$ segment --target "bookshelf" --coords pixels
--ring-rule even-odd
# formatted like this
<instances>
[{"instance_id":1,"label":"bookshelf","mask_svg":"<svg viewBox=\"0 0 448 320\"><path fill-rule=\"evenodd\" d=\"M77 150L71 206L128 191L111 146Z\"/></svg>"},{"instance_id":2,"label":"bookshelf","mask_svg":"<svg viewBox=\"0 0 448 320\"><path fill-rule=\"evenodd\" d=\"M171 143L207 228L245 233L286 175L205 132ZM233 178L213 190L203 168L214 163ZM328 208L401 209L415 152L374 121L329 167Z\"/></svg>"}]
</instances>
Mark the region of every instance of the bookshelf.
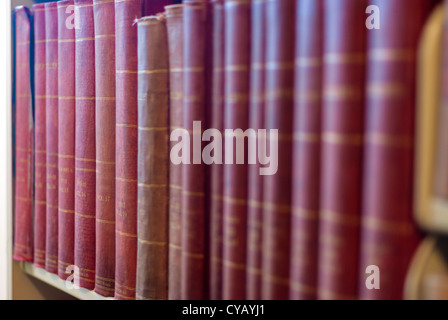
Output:
<instances>
[{"instance_id":1,"label":"bookshelf","mask_svg":"<svg viewBox=\"0 0 448 320\"><path fill-rule=\"evenodd\" d=\"M37 267L30 263L13 261L12 256L13 233L12 170L11 100L12 76L11 68L12 64L11 31L11 9L17 6L24 5L30 8L35 1L29 0L0 1L0 24L3 30L0 34L0 40L2 44L7 44L7 49L0 52L0 99L2 107L0 111L0 164L0 219L0 300L7 300L11 299L20 300L69 300L73 299L90 300L111 300L84 288L74 289L67 288L65 282L56 275Z\"/></svg>"}]
</instances>

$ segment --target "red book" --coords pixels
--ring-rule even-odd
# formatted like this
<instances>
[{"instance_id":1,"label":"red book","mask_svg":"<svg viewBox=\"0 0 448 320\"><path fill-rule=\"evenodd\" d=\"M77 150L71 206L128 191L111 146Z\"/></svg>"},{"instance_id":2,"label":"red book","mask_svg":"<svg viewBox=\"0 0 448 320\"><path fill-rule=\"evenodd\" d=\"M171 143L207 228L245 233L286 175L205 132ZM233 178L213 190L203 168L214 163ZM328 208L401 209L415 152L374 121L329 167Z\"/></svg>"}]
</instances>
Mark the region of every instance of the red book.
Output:
<instances>
[{"instance_id":1,"label":"red book","mask_svg":"<svg viewBox=\"0 0 448 320\"><path fill-rule=\"evenodd\" d=\"M95 50L93 0L75 0L75 9L79 19L79 24L75 31L75 64L76 68L75 75L76 108L75 133L75 230L74 261L79 273L75 278L75 284L88 289L94 289L95 283L95 218L96 198L95 193L96 187L95 116Z\"/></svg>"},{"instance_id":2,"label":"red book","mask_svg":"<svg viewBox=\"0 0 448 320\"><path fill-rule=\"evenodd\" d=\"M224 9L222 0L211 0L209 4L209 36L206 40L210 41L208 47L212 50L208 52L209 62L208 72L211 76L208 83L211 83L209 93L210 98L208 110L208 122L210 127L223 132L224 100ZM223 168L222 164L213 163L208 168L209 190L210 190L207 204L210 214L208 228L209 228L208 243L209 260L208 264L209 272L208 290L209 298L213 300L218 300L222 299L222 249L223 245L222 236L223 229L222 214L223 201L222 196L223 179L222 181Z\"/></svg>"},{"instance_id":3,"label":"red book","mask_svg":"<svg viewBox=\"0 0 448 320\"><path fill-rule=\"evenodd\" d=\"M296 49L295 70L294 129L292 183L291 250L290 289L290 299L315 299L317 282L318 226L320 166L321 109L322 65L322 52L323 0L299 0L296 12Z\"/></svg>"},{"instance_id":4,"label":"red book","mask_svg":"<svg viewBox=\"0 0 448 320\"><path fill-rule=\"evenodd\" d=\"M46 51L46 161L47 165L46 192L46 258L45 269L52 273L57 273L58 269L58 15L56 2L53 2L45 4Z\"/></svg>"},{"instance_id":5,"label":"red book","mask_svg":"<svg viewBox=\"0 0 448 320\"><path fill-rule=\"evenodd\" d=\"M403 0L394 1L377 0L369 2L381 8L381 28L368 33L367 66L367 82L365 143L364 189L362 215L359 276L358 281L359 299L402 299L405 278L411 258L419 240L419 234L413 220L413 174L415 105L416 97L416 59L420 35L427 12L429 1L417 0L410 2ZM366 288L366 267L370 265L377 265L380 271L380 290Z\"/></svg>"},{"instance_id":6,"label":"red book","mask_svg":"<svg viewBox=\"0 0 448 320\"><path fill-rule=\"evenodd\" d=\"M95 292L105 296L114 296L115 278L115 110L116 106L115 89L115 9L114 2L107 2L100 0L94 0L95 42L95 66L96 100L95 113L96 137L96 255Z\"/></svg>"},{"instance_id":7,"label":"red book","mask_svg":"<svg viewBox=\"0 0 448 320\"><path fill-rule=\"evenodd\" d=\"M190 134L190 150L197 149L190 153L189 164L183 164L182 189L182 264L181 299L201 300L205 298L205 285L204 281L205 263L205 248L204 227L205 203L204 199L205 191L205 170L201 159L193 158L192 153L201 154L201 150L196 150L202 146L192 142L202 136L202 131L197 128L194 133L193 121L199 121L203 125L205 120L205 73L206 5L202 2L190 2L184 4L184 68L184 100L183 105L184 127Z\"/></svg>"},{"instance_id":8,"label":"red book","mask_svg":"<svg viewBox=\"0 0 448 320\"><path fill-rule=\"evenodd\" d=\"M35 60L34 73L35 95L35 122L34 141L35 145L34 152L34 212L34 264L39 267L45 268L46 233L46 133L46 99L45 95L46 89L45 72L45 63L46 59L45 54L45 9L44 4L35 4L32 8L34 19L34 54Z\"/></svg>"},{"instance_id":9,"label":"red book","mask_svg":"<svg viewBox=\"0 0 448 320\"><path fill-rule=\"evenodd\" d=\"M261 299L261 283L262 275L261 271L262 259L262 231L263 221L262 216L263 212L262 208L258 204L263 202L263 184L264 180L259 171L261 165L249 165L248 172L248 191L247 195L248 199L247 216L247 257L246 280L246 298L252 300L257 300ZM250 80L249 127L255 130L261 129L265 129L265 67L266 51L264 50L266 42L266 1L251 1L251 55ZM263 137L257 137L256 143L258 143L258 139Z\"/></svg>"},{"instance_id":10,"label":"red book","mask_svg":"<svg viewBox=\"0 0 448 320\"><path fill-rule=\"evenodd\" d=\"M75 28L67 28L66 23L67 19L74 13L74 5L73 0L67 0L58 2L58 55L59 59L58 68L58 78L59 112L58 116L59 126L58 146L59 150L59 158L58 165L59 191L58 198L59 202L58 217L58 274L62 279L66 279L72 272L70 266L74 265L74 244L75 174L75 80Z\"/></svg>"},{"instance_id":11,"label":"red book","mask_svg":"<svg viewBox=\"0 0 448 320\"><path fill-rule=\"evenodd\" d=\"M225 136L225 163L223 167L223 271L222 281L223 291L223 299L232 300L241 300L246 298L246 250L247 192L247 174L248 170L247 159L248 150L247 146L242 150L238 150L236 141L240 138ZM224 13L226 21L224 30L225 64L225 79L224 128L233 130L240 129L244 132L248 129L249 121L249 101L248 96L249 92L250 50L250 3L246 1L224 0ZM228 164L227 157L228 152L233 152L233 159ZM237 152L245 152L242 156L243 163L238 163L241 156Z\"/></svg>"},{"instance_id":12,"label":"red book","mask_svg":"<svg viewBox=\"0 0 448 320\"><path fill-rule=\"evenodd\" d=\"M295 0L276 0L266 2L266 26L267 30L266 43L266 105L265 114L268 144L268 151L271 143L275 143L276 138L273 130L278 130L278 171L264 177L263 226L263 250L262 267L263 271L262 288L262 299L288 299L289 295L290 228L291 202L291 193L292 145L291 141L292 131L292 125L294 72L294 54ZM273 158L276 154L271 154Z\"/></svg>"},{"instance_id":13,"label":"red book","mask_svg":"<svg viewBox=\"0 0 448 320\"><path fill-rule=\"evenodd\" d=\"M318 299L351 299L356 298L357 287L359 235L359 219L361 207L362 151L363 133L365 65L365 40L367 32L365 26L367 1L342 0L338 1L326 0L325 5L324 26L323 69L322 136L321 161L318 272Z\"/></svg>"},{"instance_id":14,"label":"red book","mask_svg":"<svg viewBox=\"0 0 448 320\"><path fill-rule=\"evenodd\" d=\"M15 9L15 73L16 78L15 87L15 175L14 247L14 259L20 261L33 261L33 229L32 222L33 206L32 197L33 173L32 169L33 157L32 151L33 141L31 80L30 71L31 52L30 35L31 30L30 21L31 16L29 11L26 7L20 6Z\"/></svg>"},{"instance_id":15,"label":"red book","mask_svg":"<svg viewBox=\"0 0 448 320\"><path fill-rule=\"evenodd\" d=\"M137 75L138 67L137 60L137 27L134 23L135 19L141 17L142 0L133 0L127 1L115 0L116 57L116 182L116 258L115 281L115 299L135 299L137 251L137 133L138 122Z\"/></svg>"},{"instance_id":16,"label":"red book","mask_svg":"<svg viewBox=\"0 0 448 320\"><path fill-rule=\"evenodd\" d=\"M138 126L138 232L137 277L136 298L144 300L166 300L168 296L168 239L169 163L170 159L169 140L169 59L167 42L166 19L164 13L153 16L145 17L138 20L138 100Z\"/></svg>"},{"instance_id":17,"label":"red book","mask_svg":"<svg viewBox=\"0 0 448 320\"><path fill-rule=\"evenodd\" d=\"M183 9L184 5L171 5L165 7L166 12L167 30L168 48L170 71L169 88L170 94L170 130L183 127L183 23ZM182 164L176 165L170 161L169 176L169 234L168 299L173 300L179 300L181 292L181 264L182 234L181 219L182 197ZM172 148L177 142L170 142Z\"/></svg>"}]
</instances>

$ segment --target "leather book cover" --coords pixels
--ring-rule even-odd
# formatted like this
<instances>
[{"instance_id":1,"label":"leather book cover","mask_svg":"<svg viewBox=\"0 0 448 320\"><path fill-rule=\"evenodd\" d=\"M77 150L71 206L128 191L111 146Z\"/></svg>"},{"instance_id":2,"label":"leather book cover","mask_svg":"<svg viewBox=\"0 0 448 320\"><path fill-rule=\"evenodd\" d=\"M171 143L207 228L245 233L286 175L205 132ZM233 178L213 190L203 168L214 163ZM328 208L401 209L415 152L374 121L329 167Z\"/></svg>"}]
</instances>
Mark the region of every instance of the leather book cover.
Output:
<instances>
[{"instance_id":1,"label":"leather book cover","mask_svg":"<svg viewBox=\"0 0 448 320\"><path fill-rule=\"evenodd\" d=\"M74 20L72 23L73 28L68 28L67 23L74 12L74 0L58 1L58 55L59 59L58 68L58 83L59 109L58 116L59 126L58 147L59 151L58 170L58 184L59 188L58 199L58 274L60 278L65 279L73 272L70 268L74 263L74 213L75 205L74 201L75 187L75 75L75 37Z\"/></svg>"},{"instance_id":2,"label":"leather book cover","mask_svg":"<svg viewBox=\"0 0 448 320\"><path fill-rule=\"evenodd\" d=\"M95 118L95 50L93 0L75 0L75 11L79 20L79 28L75 28L75 64L76 68L75 77L76 105L75 110L76 114L75 129L75 232L74 261L79 270L79 275L75 277L75 284L81 287L92 290L95 286L95 253L96 185Z\"/></svg>"},{"instance_id":3,"label":"leather book cover","mask_svg":"<svg viewBox=\"0 0 448 320\"><path fill-rule=\"evenodd\" d=\"M364 121L365 52L365 41L368 30L365 26L367 1L362 0L358 1L346 0L337 1L325 0L324 27L322 100L321 175L320 182L318 272L318 299L356 299L357 289L359 234L359 222L361 208L362 182L362 157Z\"/></svg>"},{"instance_id":4,"label":"leather book cover","mask_svg":"<svg viewBox=\"0 0 448 320\"><path fill-rule=\"evenodd\" d=\"M210 98L207 115L206 114L209 127L219 130L223 134L224 100L224 9L222 0L212 0L209 2L208 21L208 48L211 49L208 54L209 61L208 72L210 78L209 93L208 97ZM208 226L208 275L208 297L213 300L218 300L222 299L222 249L223 245L222 232L223 232L222 207L223 202L222 195L223 179L222 181L223 169L223 165L214 163L208 166L208 184L209 192L206 205L209 211Z\"/></svg>"},{"instance_id":5,"label":"leather book cover","mask_svg":"<svg viewBox=\"0 0 448 320\"><path fill-rule=\"evenodd\" d=\"M142 16L149 16L154 15L165 12L165 7L167 6L181 3L183 1L177 0L144 0L142 6Z\"/></svg>"},{"instance_id":6,"label":"leather book cover","mask_svg":"<svg viewBox=\"0 0 448 320\"><path fill-rule=\"evenodd\" d=\"M170 131L183 127L183 10L184 4L165 6L167 34L170 75L169 84L169 123ZM170 161L169 166L169 245L168 262L168 299L173 300L179 300L181 297L181 280L182 236L181 218L182 202L182 164L175 164ZM178 142L170 142L170 150L174 145Z\"/></svg>"},{"instance_id":7,"label":"leather book cover","mask_svg":"<svg viewBox=\"0 0 448 320\"><path fill-rule=\"evenodd\" d=\"M196 121L203 125L205 121L205 80L206 50L205 46L206 32L206 4L202 2L189 2L184 4L183 36L184 54L184 73L183 126L188 132L190 136L190 150L197 149L190 153L189 164L183 164L182 189L182 245L181 298L188 300L200 300L205 298L205 217L205 169L201 159L197 159L201 154L201 142L193 145L193 141L199 139L202 134L202 126L194 131L193 122ZM196 158L190 154L196 153Z\"/></svg>"},{"instance_id":8,"label":"leather book cover","mask_svg":"<svg viewBox=\"0 0 448 320\"><path fill-rule=\"evenodd\" d=\"M45 269L52 273L57 273L58 269L58 15L56 2L45 3L45 9L46 47L45 51L46 55L46 159L47 163L46 174L46 208L46 256Z\"/></svg>"},{"instance_id":9,"label":"leather book cover","mask_svg":"<svg viewBox=\"0 0 448 320\"><path fill-rule=\"evenodd\" d=\"M291 224L292 228L291 241L290 300L316 299L317 276L318 228L320 166L321 130L322 75L323 15L323 0L299 0L296 9L296 29L295 85L293 135L292 206Z\"/></svg>"},{"instance_id":10,"label":"leather book cover","mask_svg":"<svg viewBox=\"0 0 448 320\"><path fill-rule=\"evenodd\" d=\"M46 46L45 39L45 4L34 4L32 8L34 23L34 56L35 61L34 72L35 98L34 102L35 106L34 144L34 265L41 268L45 268L46 232L46 134L46 101L45 60L46 62L45 51Z\"/></svg>"},{"instance_id":11,"label":"leather book cover","mask_svg":"<svg viewBox=\"0 0 448 320\"><path fill-rule=\"evenodd\" d=\"M168 296L168 230L169 164L170 160L169 139L169 59L165 13L154 16L145 17L138 20L138 133L138 234L136 298L140 300L166 300Z\"/></svg>"},{"instance_id":12,"label":"leather book cover","mask_svg":"<svg viewBox=\"0 0 448 320\"><path fill-rule=\"evenodd\" d=\"M275 132L270 130L278 130L278 155L274 153L273 157L278 156L278 170L274 173L271 167L271 175L265 175L264 179L263 210L263 249L262 268L263 272L262 283L262 299L288 299L289 294L290 229L291 201L292 138L292 129L294 72L295 14L296 0L275 0L266 2L266 61L265 65L266 87L265 123L269 145L276 142Z\"/></svg>"},{"instance_id":13,"label":"leather book cover","mask_svg":"<svg viewBox=\"0 0 448 320\"><path fill-rule=\"evenodd\" d=\"M248 188L247 195L248 199L247 214L247 251L246 284L246 298L250 300L257 300L261 299L262 263L262 247L263 209L259 204L263 202L263 189L264 177L259 174L260 164L253 164L248 166ZM251 1L251 53L250 76L249 113L249 127L255 130L261 129L265 129L265 90L266 34L267 30L266 25L266 1ZM258 145L258 139L264 139L257 136L255 141Z\"/></svg>"},{"instance_id":14,"label":"leather book cover","mask_svg":"<svg viewBox=\"0 0 448 320\"><path fill-rule=\"evenodd\" d=\"M230 163L225 162L223 166L223 254L222 264L223 274L222 276L223 299L230 300L242 300L246 298L246 269L247 205L247 190L248 166L247 162L249 150L247 144L243 150L238 150L237 143L238 137L225 137L226 141L224 149L226 159L228 153L234 153ZM233 130L240 129L244 132L249 128L249 91L250 83L249 79L250 71L250 1L224 0L225 25L224 30L224 68L225 72L224 87L224 128ZM243 151L242 159L243 163L239 163L240 157L237 153ZM227 145L227 140L232 141L232 145Z\"/></svg>"},{"instance_id":15,"label":"leather book cover","mask_svg":"<svg viewBox=\"0 0 448 320\"><path fill-rule=\"evenodd\" d=\"M28 8L21 6L14 9L15 27L15 113L15 173L14 240L14 248L13 259L19 261L33 261L33 168L33 123L31 79L31 69L30 62L32 61L31 42L31 37L32 27L30 22L32 18Z\"/></svg>"},{"instance_id":16,"label":"leather book cover","mask_svg":"<svg viewBox=\"0 0 448 320\"><path fill-rule=\"evenodd\" d=\"M115 89L115 7L113 1L94 0L93 5L95 28L95 80L96 88L95 93L96 97L95 101L96 147L96 258L95 291L104 296L114 296L115 278L115 110L116 106Z\"/></svg>"},{"instance_id":17,"label":"leather book cover","mask_svg":"<svg viewBox=\"0 0 448 320\"><path fill-rule=\"evenodd\" d=\"M116 0L115 5L116 59L116 167L115 180L116 194L115 198L116 214L116 232L115 299L135 299L137 251L137 159L138 153L137 149L138 137L138 103L137 86L138 82L137 33L137 25L133 22L141 16L142 0L132 0L128 1Z\"/></svg>"},{"instance_id":18,"label":"leather book cover","mask_svg":"<svg viewBox=\"0 0 448 320\"><path fill-rule=\"evenodd\" d=\"M402 0L394 1L376 0L369 3L381 7L381 29L368 33L367 59L366 110L367 115L365 129L363 204L361 226L360 263L358 285L360 299L403 299L404 282L412 256L419 240L419 232L413 220L413 203L414 137L415 119L417 50L425 19L428 12L429 1L417 0L410 2ZM369 264L379 267L381 281L379 290L366 288L366 268Z\"/></svg>"}]
</instances>

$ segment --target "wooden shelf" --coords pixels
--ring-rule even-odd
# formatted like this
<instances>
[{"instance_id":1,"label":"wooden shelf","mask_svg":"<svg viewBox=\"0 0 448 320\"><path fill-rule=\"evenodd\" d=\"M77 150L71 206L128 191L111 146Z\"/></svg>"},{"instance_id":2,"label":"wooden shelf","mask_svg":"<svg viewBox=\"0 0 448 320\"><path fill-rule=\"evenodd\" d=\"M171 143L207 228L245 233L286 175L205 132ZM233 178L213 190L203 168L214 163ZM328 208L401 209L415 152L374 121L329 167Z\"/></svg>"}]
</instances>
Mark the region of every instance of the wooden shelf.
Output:
<instances>
[{"instance_id":1,"label":"wooden shelf","mask_svg":"<svg viewBox=\"0 0 448 320\"><path fill-rule=\"evenodd\" d=\"M58 275L50 273L43 269L35 266L28 262L20 262L19 264L21 268L26 274L42 281L72 296L81 300L113 300L113 298L109 298L98 294L93 291L83 288L77 288L79 289L72 288L68 288L65 281L59 278Z\"/></svg>"}]
</instances>

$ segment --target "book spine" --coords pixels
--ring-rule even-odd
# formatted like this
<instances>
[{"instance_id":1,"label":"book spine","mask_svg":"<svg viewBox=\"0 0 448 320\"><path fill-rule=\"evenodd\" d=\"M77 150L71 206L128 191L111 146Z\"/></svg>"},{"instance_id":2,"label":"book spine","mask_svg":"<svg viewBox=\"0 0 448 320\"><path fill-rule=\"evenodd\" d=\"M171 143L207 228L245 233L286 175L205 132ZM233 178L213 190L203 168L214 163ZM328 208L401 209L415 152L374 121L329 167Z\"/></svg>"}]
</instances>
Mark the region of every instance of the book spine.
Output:
<instances>
[{"instance_id":1,"label":"book spine","mask_svg":"<svg viewBox=\"0 0 448 320\"><path fill-rule=\"evenodd\" d=\"M33 182L32 178L33 170L33 152L32 100L30 66L31 56L31 33L30 14L27 8L21 6L15 9L16 35L15 44L16 48L15 67L16 73L15 94L16 106L15 129L15 160L16 170L15 185L14 240L14 259L18 261L33 261L33 229L32 225L33 213L33 199L32 188Z\"/></svg>"},{"instance_id":2,"label":"book spine","mask_svg":"<svg viewBox=\"0 0 448 320\"><path fill-rule=\"evenodd\" d=\"M67 27L67 20L74 12L74 0L58 1L58 55L59 59L58 68L58 81L59 111L58 116L59 126L58 147L59 151L58 170L58 182L59 188L58 199L59 203L58 208L58 274L62 279L66 279L72 272L70 272L70 266L74 265L74 216L75 202L74 198L75 190L75 92L75 36L74 21L72 21L71 28Z\"/></svg>"},{"instance_id":3,"label":"book spine","mask_svg":"<svg viewBox=\"0 0 448 320\"><path fill-rule=\"evenodd\" d=\"M142 7L142 16L147 16L154 15L165 12L165 6L174 5L181 2L182 1L176 0L143 0Z\"/></svg>"},{"instance_id":4,"label":"book spine","mask_svg":"<svg viewBox=\"0 0 448 320\"><path fill-rule=\"evenodd\" d=\"M198 300L204 299L205 288L203 275L205 270L204 257L205 246L204 231L204 221L205 203L204 198L205 172L201 159L197 159L201 154L201 142L202 130L197 129L193 132L193 122L197 121L203 124L205 120L205 112L204 108L205 94L205 45L206 5L202 2L184 3L184 18L183 22L184 40L184 100L183 105L184 127L190 134L190 150L196 149L192 153L197 155L193 158L190 154L189 164L183 164L182 189L182 244L181 299Z\"/></svg>"},{"instance_id":5,"label":"book spine","mask_svg":"<svg viewBox=\"0 0 448 320\"><path fill-rule=\"evenodd\" d=\"M261 271L262 259L262 234L263 220L262 218L263 210L258 204L263 202L263 188L264 178L259 174L260 165L250 165L248 169L248 186L247 231L248 235L247 242L246 298L250 300L257 300L261 299L261 283L262 275ZM249 127L257 130L265 128L265 94L266 30L266 1L251 1L251 55L250 80ZM256 139L257 146L259 139L264 139L258 135Z\"/></svg>"},{"instance_id":6,"label":"book spine","mask_svg":"<svg viewBox=\"0 0 448 320\"><path fill-rule=\"evenodd\" d=\"M264 177L263 226L263 250L262 267L263 271L262 288L262 299L289 299L289 279L291 195L292 141L291 143L292 129L293 93L294 77L294 52L295 0L275 0L266 2L266 24L267 28L266 45L266 106L265 113L268 145L276 143L275 131L270 131L278 129L278 169L275 173L271 167L271 174ZM274 153L271 157L276 157L275 151Z\"/></svg>"},{"instance_id":7,"label":"book spine","mask_svg":"<svg viewBox=\"0 0 448 320\"><path fill-rule=\"evenodd\" d=\"M222 206L223 202L222 197L222 192L223 182L222 177L223 171L222 164L213 163L209 167L209 180L210 194L208 206L210 212L209 225L209 272L208 291L210 299L215 300L222 300L222 249L223 245L222 236ZM224 9L222 0L210 1L211 7L209 15L212 20L207 22L211 25L210 30L210 41L209 45L212 49L211 65L209 69L211 73L211 95L209 118L210 127L218 130L223 134L224 100Z\"/></svg>"},{"instance_id":8,"label":"book spine","mask_svg":"<svg viewBox=\"0 0 448 320\"><path fill-rule=\"evenodd\" d=\"M236 143L239 139L225 134L225 163L223 169L223 263L223 299L232 300L241 300L246 298L246 264L247 188L247 174L248 166L246 161L248 149L239 150ZM225 42L225 81L224 124L225 129L235 130L240 129L244 131L248 129L249 101L248 97L250 83L249 79L250 63L250 1L224 0L224 13L226 21L224 34ZM232 154L232 159L228 159L227 154ZM237 154L244 151L246 155Z\"/></svg>"},{"instance_id":9,"label":"book spine","mask_svg":"<svg viewBox=\"0 0 448 320\"><path fill-rule=\"evenodd\" d=\"M115 278L115 119L116 100L115 95L115 9L114 2L105 2L101 0L94 0L93 4L95 28L95 82L96 86L95 95L96 153L96 255L95 292L105 296L114 296Z\"/></svg>"},{"instance_id":10,"label":"book spine","mask_svg":"<svg viewBox=\"0 0 448 320\"><path fill-rule=\"evenodd\" d=\"M34 139L35 143L34 154L34 167L35 169L34 184L34 265L41 268L45 268L46 232L46 124L46 100L45 95L46 91L45 70L45 46L45 11L44 4L34 4L32 8L34 20L34 35L35 61L34 72L35 94L35 126Z\"/></svg>"},{"instance_id":11,"label":"book spine","mask_svg":"<svg viewBox=\"0 0 448 320\"><path fill-rule=\"evenodd\" d=\"M170 77L169 81L170 89L170 104L169 111L170 122L169 126L171 131L183 127L183 9L184 5L172 5L165 7L166 16ZM181 292L181 269L182 230L181 221L182 199L182 164L175 164L170 161L169 174L169 240L168 293L168 299L173 300L179 300ZM177 142L170 142L171 149Z\"/></svg>"},{"instance_id":12,"label":"book spine","mask_svg":"<svg viewBox=\"0 0 448 320\"><path fill-rule=\"evenodd\" d=\"M141 17L142 0L121 1L115 0L116 55L116 191L116 260L115 283L115 299L135 299L137 251L137 155L138 134L137 126L138 122L137 73L138 69L137 56L137 26L133 24L135 19Z\"/></svg>"},{"instance_id":13,"label":"book spine","mask_svg":"<svg viewBox=\"0 0 448 320\"><path fill-rule=\"evenodd\" d=\"M359 299L402 299L405 278L411 258L419 240L418 232L413 220L413 171L416 86L416 59L419 40L428 6L428 1L418 0L411 3L402 0L396 1L375 0L369 2L381 8L381 28L369 33L367 54L368 52L366 103L365 154L363 208L362 213L359 279ZM381 272L380 290L369 290L366 286L366 267L375 264Z\"/></svg>"},{"instance_id":14,"label":"book spine","mask_svg":"<svg viewBox=\"0 0 448 320\"><path fill-rule=\"evenodd\" d=\"M47 166L46 189L46 259L45 268L48 272L57 273L58 267L58 167L58 40L58 27L57 2L45 3L46 52L46 160Z\"/></svg>"},{"instance_id":15,"label":"book spine","mask_svg":"<svg viewBox=\"0 0 448 320\"><path fill-rule=\"evenodd\" d=\"M296 9L296 32L297 38L295 64L295 78L293 151L292 190L293 194L291 224L292 228L291 241L290 300L316 299L317 273L319 192L320 170L321 107L322 67L322 48L323 0L299 0Z\"/></svg>"},{"instance_id":16,"label":"book spine","mask_svg":"<svg viewBox=\"0 0 448 320\"><path fill-rule=\"evenodd\" d=\"M138 93L139 101L138 112L139 118L138 151L138 232L137 279L136 298L144 300L166 300L168 295L168 216L169 152L169 68L166 23L165 14L143 18L138 21Z\"/></svg>"},{"instance_id":17,"label":"book spine","mask_svg":"<svg viewBox=\"0 0 448 320\"><path fill-rule=\"evenodd\" d=\"M75 79L76 102L75 113L76 117L75 126L75 230L74 261L79 273L75 278L75 284L90 290L94 289L95 281L95 214L96 210L95 191L96 180L95 129L95 48L93 6L92 0L75 0L75 12L80 23L75 30Z\"/></svg>"},{"instance_id":18,"label":"book spine","mask_svg":"<svg viewBox=\"0 0 448 320\"><path fill-rule=\"evenodd\" d=\"M363 134L365 63L365 39L367 31L365 27L365 13L367 1L342 0L338 2L327 0L325 2L323 64L324 72L323 83L321 169L319 232L318 281L318 299L356 299L357 285L359 229L359 221L361 206L362 152Z\"/></svg>"}]
</instances>

